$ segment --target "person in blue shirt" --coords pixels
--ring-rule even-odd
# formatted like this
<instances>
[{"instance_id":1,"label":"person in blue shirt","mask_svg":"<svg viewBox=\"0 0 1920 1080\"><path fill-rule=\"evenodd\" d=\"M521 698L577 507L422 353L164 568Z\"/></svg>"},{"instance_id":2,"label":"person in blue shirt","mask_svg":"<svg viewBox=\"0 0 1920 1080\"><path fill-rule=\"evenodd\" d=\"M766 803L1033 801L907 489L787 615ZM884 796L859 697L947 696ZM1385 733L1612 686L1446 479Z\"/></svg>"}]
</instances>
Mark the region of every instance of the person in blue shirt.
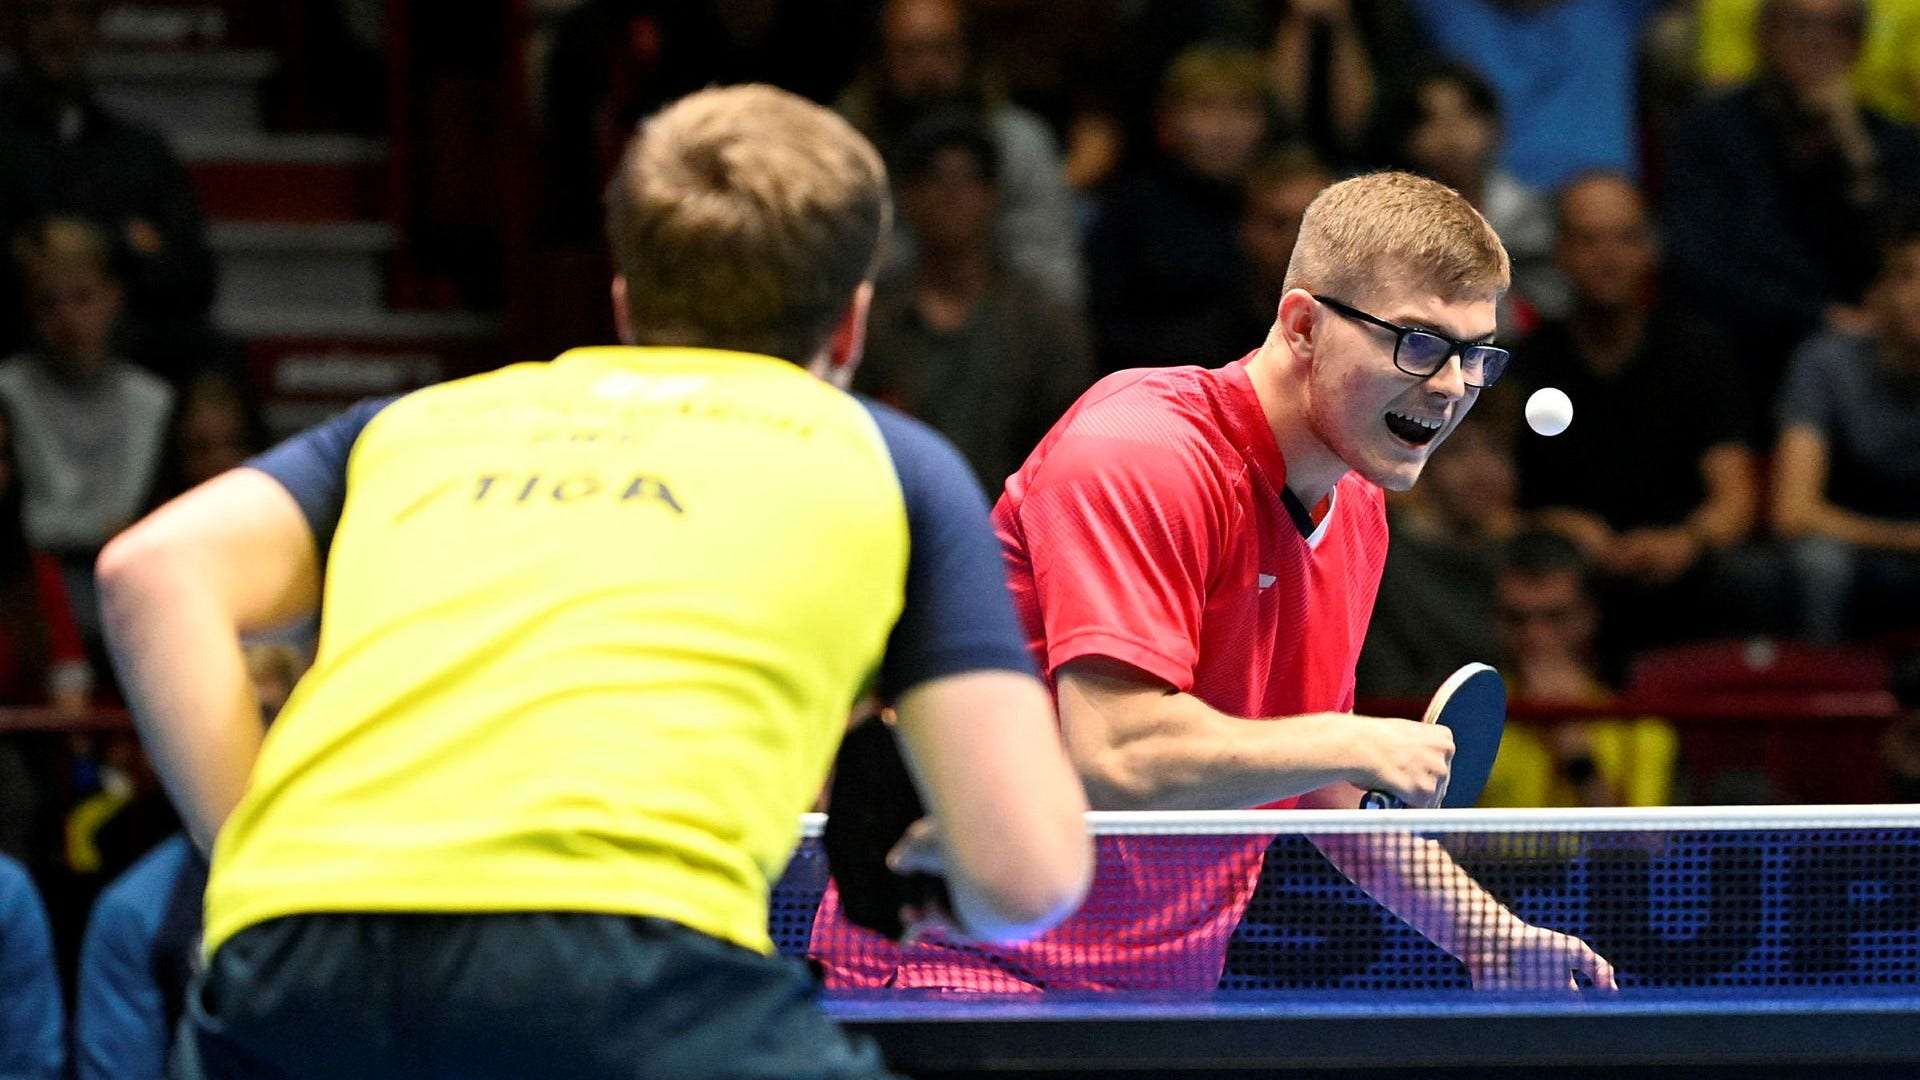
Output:
<instances>
[{"instance_id":1,"label":"person in blue shirt","mask_svg":"<svg viewBox=\"0 0 1920 1080\"><path fill-rule=\"evenodd\" d=\"M162 1080L188 983L197 968L207 863L183 832L161 842L101 892L90 916L82 946L75 1004L73 1062L76 1080ZM300 649L282 642L249 647L246 664L267 725L272 723L307 663Z\"/></svg>"},{"instance_id":2,"label":"person in blue shirt","mask_svg":"<svg viewBox=\"0 0 1920 1080\"><path fill-rule=\"evenodd\" d=\"M0 854L0 1080L63 1080L66 1065L64 1012L46 912L35 887L25 868L9 857Z\"/></svg>"}]
</instances>

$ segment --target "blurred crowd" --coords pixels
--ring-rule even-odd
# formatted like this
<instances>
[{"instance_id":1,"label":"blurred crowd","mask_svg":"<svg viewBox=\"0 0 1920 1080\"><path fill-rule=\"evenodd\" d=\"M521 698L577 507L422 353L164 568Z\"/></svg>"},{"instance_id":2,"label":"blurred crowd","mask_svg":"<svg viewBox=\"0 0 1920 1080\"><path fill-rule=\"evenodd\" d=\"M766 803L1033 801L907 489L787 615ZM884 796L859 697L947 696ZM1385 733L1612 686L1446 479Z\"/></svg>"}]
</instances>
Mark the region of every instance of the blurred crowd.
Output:
<instances>
[{"instance_id":1,"label":"blurred crowd","mask_svg":"<svg viewBox=\"0 0 1920 1080\"><path fill-rule=\"evenodd\" d=\"M1517 358L1409 494L1393 499L1394 544L1358 679L1361 698L1421 698L1465 660L1496 661L1517 698L1598 706L1631 689L1645 656L1687 642L1757 637L1878 653L1897 671L1920 650L1920 52L1920 6L1896 0L532 0L524 50L534 201L521 250L542 290L529 337L557 348L609 340L600 193L630 126L662 103L711 82L769 81L833 105L882 148L897 187L896 221L856 388L923 417L954 440L993 494L1068 404L1103 373L1136 366L1225 364L1257 348L1269 330L1302 212L1321 187L1357 171L1410 168L1456 187L1495 224L1514 260L1499 336ZM100 105L85 72L102 5L95 0L0 0L13 65L0 90L0 706L81 710L115 701L91 594L91 558L118 529L161 501L259 450L266 439L232 343L209 324L214 267L190 178L163 139ZM139 1038L86 1042L105 1014L179 1007L151 975L185 965L179 939L197 866L173 820L129 735L0 739L0 850L32 868L68 966L127 952L143 1005L75 1006L81 1076L159 1075L115 1056L153 1053ZM1513 805L1647 804L1717 796L1675 788L1678 737L1658 719L1630 716L1516 729L1488 800ZM1527 432L1519 403L1545 385L1572 396L1574 424L1554 439ZM1920 791L1920 727L1900 726L1886 747L1896 793ZM297 641L258 658L268 713L301 666ZM80 946L85 922L132 910L131 942ZM145 901L91 904L117 878ZM0 873L0 903L17 906L11 878ZM171 947L175 967L138 958Z\"/></svg>"},{"instance_id":2,"label":"blurred crowd","mask_svg":"<svg viewBox=\"0 0 1920 1080\"><path fill-rule=\"evenodd\" d=\"M1895 668L1920 641L1920 217L1920 9L1894 0L1235 0L1040 3L1020 0L895 0L817 4L587 0L546 3L530 64L545 161L539 248L585 261L597 241L596 192L622 132L657 104L704 82L764 78L831 103L880 145L894 171L899 217L858 388L922 416L957 441L993 494L1073 396L1105 372L1146 365L1219 365L1257 348L1270 327L1302 211L1321 187L1352 173L1394 167L1431 175L1464 193L1498 229L1515 263L1500 329L1517 362L1433 463L1428 480L1393 503L1395 543L1358 680L1361 699L1417 699L1468 659L1499 662L1518 698L1595 706L1634 686L1640 659L1681 643L1765 637L1818 649L1873 650ZM1574 805L1768 797L1767 785L1707 793L1676 786L1677 735L1658 720L1626 718L1521 728L1489 800ZM1552 385L1572 396L1576 418L1567 434L1544 439L1517 422L1528 393ZM555 330L556 343L604 332L577 322Z\"/></svg>"}]
</instances>

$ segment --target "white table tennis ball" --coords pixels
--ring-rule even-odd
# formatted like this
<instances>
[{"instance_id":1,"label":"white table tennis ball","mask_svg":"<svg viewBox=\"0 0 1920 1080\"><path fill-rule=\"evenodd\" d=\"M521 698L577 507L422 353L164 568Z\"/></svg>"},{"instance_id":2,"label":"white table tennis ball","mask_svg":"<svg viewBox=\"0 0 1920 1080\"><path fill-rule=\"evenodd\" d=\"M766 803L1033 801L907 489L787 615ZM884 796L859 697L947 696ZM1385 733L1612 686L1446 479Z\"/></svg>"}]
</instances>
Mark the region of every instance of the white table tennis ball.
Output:
<instances>
[{"instance_id":1,"label":"white table tennis ball","mask_svg":"<svg viewBox=\"0 0 1920 1080\"><path fill-rule=\"evenodd\" d=\"M1571 424L1573 417L1573 405L1567 394L1556 388L1547 387L1534 391L1525 404L1525 417L1530 427L1537 433L1544 436L1555 436L1565 431Z\"/></svg>"}]
</instances>

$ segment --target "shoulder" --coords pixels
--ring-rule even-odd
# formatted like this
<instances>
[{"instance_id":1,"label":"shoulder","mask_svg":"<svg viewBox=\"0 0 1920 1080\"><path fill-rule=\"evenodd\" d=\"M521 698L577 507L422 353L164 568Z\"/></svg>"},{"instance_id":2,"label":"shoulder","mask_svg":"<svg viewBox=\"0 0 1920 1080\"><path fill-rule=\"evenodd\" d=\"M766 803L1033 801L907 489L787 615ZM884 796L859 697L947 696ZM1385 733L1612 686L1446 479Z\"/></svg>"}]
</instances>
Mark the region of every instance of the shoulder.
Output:
<instances>
[{"instance_id":1,"label":"shoulder","mask_svg":"<svg viewBox=\"0 0 1920 1080\"><path fill-rule=\"evenodd\" d=\"M856 395L855 399L868 415L897 465L926 461L937 462L947 458L959 458L958 453L947 439L927 423L895 407L863 395Z\"/></svg>"},{"instance_id":2,"label":"shoulder","mask_svg":"<svg viewBox=\"0 0 1920 1080\"><path fill-rule=\"evenodd\" d=\"M5 936L6 928L19 926L24 913L38 913L44 918L42 901L30 875L24 866L9 856L0 853L0 936Z\"/></svg>"},{"instance_id":3,"label":"shoulder","mask_svg":"<svg viewBox=\"0 0 1920 1080\"><path fill-rule=\"evenodd\" d=\"M176 392L170 383L156 375L127 361L116 359L111 362L113 376L123 392L140 406L150 411L164 411L171 408L176 398Z\"/></svg>"},{"instance_id":4,"label":"shoulder","mask_svg":"<svg viewBox=\"0 0 1920 1080\"><path fill-rule=\"evenodd\" d=\"M1096 383L1082 397L1065 422L1063 435L1103 441L1120 453L1122 447L1137 446L1146 451L1173 449L1205 451L1212 455L1231 449L1222 427L1223 395L1230 390L1215 372L1200 367L1129 369L1110 374Z\"/></svg>"},{"instance_id":5,"label":"shoulder","mask_svg":"<svg viewBox=\"0 0 1920 1080\"><path fill-rule=\"evenodd\" d=\"M1819 373L1830 377L1856 374L1867 370L1873 362L1873 344L1870 339L1834 332L1821 332L1810 337L1794 351L1789 369L1795 373Z\"/></svg>"},{"instance_id":6,"label":"shoulder","mask_svg":"<svg viewBox=\"0 0 1920 1080\"><path fill-rule=\"evenodd\" d=\"M1023 107L1012 103L1000 103L992 108L989 120L1001 152L1010 158L1025 159L1043 155L1051 158L1056 152L1055 141L1049 128L1038 115Z\"/></svg>"},{"instance_id":7,"label":"shoulder","mask_svg":"<svg viewBox=\"0 0 1920 1080\"><path fill-rule=\"evenodd\" d=\"M1086 393L1050 437L1036 468L1021 478L1028 493L1077 489L1102 492L1101 499L1174 515L1231 500L1230 491L1246 477L1248 465L1224 428L1223 405L1217 398L1217 375L1202 368L1133 369L1107 376Z\"/></svg>"},{"instance_id":8,"label":"shoulder","mask_svg":"<svg viewBox=\"0 0 1920 1080\"><path fill-rule=\"evenodd\" d=\"M985 499L971 466L949 440L927 424L889 405L860 395L854 399L867 413L888 455L912 521L945 509L984 509Z\"/></svg>"},{"instance_id":9,"label":"shoulder","mask_svg":"<svg viewBox=\"0 0 1920 1080\"><path fill-rule=\"evenodd\" d=\"M31 374L32 360L26 353L13 355L0 362L0 391L9 392L17 392L24 391Z\"/></svg>"}]
</instances>

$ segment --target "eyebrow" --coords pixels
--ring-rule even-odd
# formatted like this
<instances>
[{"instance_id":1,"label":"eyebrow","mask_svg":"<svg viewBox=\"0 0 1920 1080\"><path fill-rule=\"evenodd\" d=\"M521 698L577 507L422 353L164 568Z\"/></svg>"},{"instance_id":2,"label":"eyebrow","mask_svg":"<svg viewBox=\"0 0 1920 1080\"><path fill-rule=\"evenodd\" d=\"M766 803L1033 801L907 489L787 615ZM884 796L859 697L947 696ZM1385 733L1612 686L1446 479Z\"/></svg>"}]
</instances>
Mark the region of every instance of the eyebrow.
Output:
<instances>
[{"instance_id":1,"label":"eyebrow","mask_svg":"<svg viewBox=\"0 0 1920 1080\"><path fill-rule=\"evenodd\" d=\"M1455 337L1451 331L1428 320L1416 316L1403 319L1387 320L1399 326L1430 332L1462 344L1491 344L1497 336L1497 329L1469 338Z\"/></svg>"}]
</instances>

